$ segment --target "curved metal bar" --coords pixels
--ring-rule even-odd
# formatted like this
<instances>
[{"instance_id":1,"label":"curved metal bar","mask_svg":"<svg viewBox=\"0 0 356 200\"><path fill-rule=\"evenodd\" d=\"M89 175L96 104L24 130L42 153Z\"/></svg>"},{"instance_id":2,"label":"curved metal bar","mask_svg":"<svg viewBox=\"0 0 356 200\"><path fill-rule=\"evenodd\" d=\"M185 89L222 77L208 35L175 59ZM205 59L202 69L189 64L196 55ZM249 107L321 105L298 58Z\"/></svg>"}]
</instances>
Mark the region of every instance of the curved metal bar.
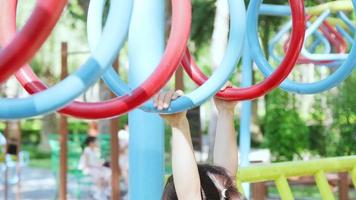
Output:
<instances>
[{"instance_id":1,"label":"curved metal bar","mask_svg":"<svg viewBox=\"0 0 356 200\"><path fill-rule=\"evenodd\" d=\"M90 86L98 80L108 64L113 62L114 59L124 43L129 25L132 2L127 0L112 0L108 17L107 22L109 24L104 31L100 43L80 69L56 85L44 91L25 98L17 99L0 99L0 119L16 119L30 117L51 112L64 106L80 95ZM95 0L93 4L91 4L95 9L99 9L104 6L103 1L99 0ZM14 23L10 24L13 33L7 35L7 39L11 38L15 32L16 28ZM2 28L10 25L5 23L6 24L1 24ZM119 22L120 26L115 25ZM23 77L27 79L32 77Z\"/></svg>"},{"instance_id":2,"label":"curved metal bar","mask_svg":"<svg viewBox=\"0 0 356 200\"><path fill-rule=\"evenodd\" d=\"M340 18L348 27L352 32L354 35L356 31L356 27L353 23L346 15L344 12L341 11L336 14L340 17Z\"/></svg>"},{"instance_id":3,"label":"curved metal bar","mask_svg":"<svg viewBox=\"0 0 356 200\"><path fill-rule=\"evenodd\" d=\"M322 26L320 28L322 32L330 42L334 48L336 54L337 53L344 53L347 51L348 47L346 42L340 33L336 30L326 21L324 21ZM306 58L302 56L299 57L298 63L304 64L307 63L313 63L317 65L320 65L334 67L340 65L340 61L325 60L321 61L314 61ZM288 43L285 43L284 50L285 52L288 48Z\"/></svg>"},{"instance_id":4,"label":"curved metal bar","mask_svg":"<svg viewBox=\"0 0 356 200\"><path fill-rule=\"evenodd\" d=\"M304 94L310 94L319 93L330 89L336 86L349 77L353 70L356 66L356 59L354 59L356 55L356 40L354 40L349 56L341 66L332 74L327 78L323 80L317 82L311 83L298 83L290 80L286 80L281 84L281 88L287 91L292 92ZM247 35L250 47L253 47L252 51L252 55L258 67L266 77L270 76L274 70L263 55L263 52L259 42L258 37L257 30L249 28L247 32L251 33ZM253 10L254 15L248 19L250 23L257 23L257 18L258 10ZM262 0L257 0L250 2L257 4ZM356 4L356 0L352 0L355 9Z\"/></svg>"},{"instance_id":5,"label":"curved metal bar","mask_svg":"<svg viewBox=\"0 0 356 200\"><path fill-rule=\"evenodd\" d=\"M348 0L339 0L337 1L329 2L315 6L310 7L306 8L306 13L310 15L319 15L326 10L330 10L333 13L340 11L352 11L353 9L352 3ZM282 5L266 4L262 4L260 8L259 13L260 15L279 16L290 16L291 12L290 6Z\"/></svg>"},{"instance_id":6,"label":"curved metal bar","mask_svg":"<svg viewBox=\"0 0 356 200\"><path fill-rule=\"evenodd\" d=\"M347 31L340 26L338 25L335 26L335 27L339 33L341 33L344 38L346 39L349 44L353 42L353 38L351 37Z\"/></svg>"},{"instance_id":7,"label":"curved metal bar","mask_svg":"<svg viewBox=\"0 0 356 200\"><path fill-rule=\"evenodd\" d=\"M76 102L76 101L59 111L78 118L97 119L114 117L127 112L143 103L150 98L163 87L173 74L178 65L188 40L190 31L191 13L191 0L172 0L172 18L171 33L167 43L167 46L163 56L154 74L150 75L148 79L140 86L130 93L107 101L94 103ZM117 7L124 9L125 12L115 11L116 18L109 15L106 26L102 34L100 41L109 36L107 47L100 43L99 47L104 48L107 52L95 52L101 56L105 57L110 55L114 59L120 49L111 49L117 39L122 39L123 42L126 37L131 14L126 12L131 12L132 4L132 0L125 2L131 6L118 5L119 0L113 0L115 3L110 4L117 9ZM28 76L30 73L24 73L23 84L29 84L25 88L34 93L42 91L47 88L36 76ZM109 67L113 60L100 63L101 70L89 71L80 77L84 79L88 77L95 80ZM117 23L122 24L126 29L118 34L118 30L111 30L115 27ZM67 94L72 88L77 89L75 83L67 87ZM65 94L61 94L56 100L60 99ZM89 9L93 11L98 9ZM180 13L186 13L182 16ZM118 23L117 19L121 20ZM94 0L101 2L101 0ZM95 14L96 12L89 12ZM119 30L120 27L115 28ZM87 17L91 18L92 16ZM1 111L0 116L1 119Z\"/></svg>"},{"instance_id":8,"label":"curved metal bar","mask_svg":"<svg viewBox=\"0 0 356 200\"><path fill-rule=\"evenodd\" d=\"M290 2L293 12L292 11L293 27L290 49L289 48L286 56L283 61L273 75L267 78L263 81L255 85L249 87L243 88L238 88L234 87L225 89L224 91L220 91L216 96L219 98L232 101L241 100L248 100L257 98L265 94L273 89L278 86L287 77L294 67L297 60L304 41L305 31L305 22L304 5L303 1L294 0L290 0ZM182 60L182 64L187 74L191 77L193 81L199 85L204 83L209 78L204 75L195 62L188 50ZM248 19L252 18L254 14L252 13L258 11L261 2L256 4L251 1L248 10ZM257 25L257 18L255 22L249 22L248 25L249 29L253 29L257 35L257 31L258 23ZM250 45L251 51L254 51L254 47Z\"/></svg>"},{"instance_id":9,"label":"curved metal bar","mask_svg":"<svg viewBox=\"0 0 356 200\"><path fill-rule=\"evenodd\" d=\"M277 45L281 40L283 36L289 32L292 27L292 22L291 20L283 26L282 27L278 33L270 40L268 46L269 54L272 58L273 59L278 62L281 62L283 58L282 56L278 56L275 51ZM313 33L317 38L317 40L324 44L324 49L325 47L324 53L329 53L331 52L331 48L330 44L328 40L323 34L318 31L316 31ZM307 24L310 26L311 24L308 22Z\"/></svg>"},{"instance_id":10,"label":"curved metal bar","mask_svg":"<svg viewBox=\"0 0 356 200\"><path fill-rule=\"evenodd\" d=\"M208 81L191 93L184 96L172 102L171 106L168 109L161 111L156 110L150 102L141 107L145 111L151 112L170 113L178 112L198 106L214 95L228 80L235 68L240 57L241 57L244 41L246 22L246 14L245 5L243 0L229 0L230 14L231 17L230 22L230 35L227 48L226 53L220 67L217 69ZM123 80L120 80L116 72L109 70L104 77L105 81L112 90L118 95L124 94L122 92L130 90L125 85L119 84Z\"/></svg>"},{"instance_id":11,"label":"curved metal bar","mask_svg":"<svg viewBox=\"0 0 356 200\"><path fill-rule=\"evenodd\" d=\"M12 37L0 51L0 84L12 75L23 66L26 62L32 58L48 37L55 26L61 15L63 9L67 3L67 0L38 0L36 4L35 8L26 24L19 32L16 36ZM0 12L5 15L9 15L9 11L17 7L17 0L13 0L9 1L5 0L1 1ZM6 28L0 29L1 33L8 31ZM4 20L0 18L2 24Z\"/></svg>"},{"instance_id":12,"label":"curved metal bar","mask_svg":"<svg viewBox=\"0 0 356 200\"><path fill-rule=\"evenodd\" d=\"M301 52L302 55L306 58L310 60L318 61L333 60L343 60L347 58L348 54L337 54L333 53L327 54L313 54L309 52L304 48L303 48ZM323 14L318 17L315 21L308 29L306 33L307 38L309 36L318 29L329 15L330 15L330 11L328 10L327 10L323 12Z\"/></svg>"}]
</instances>

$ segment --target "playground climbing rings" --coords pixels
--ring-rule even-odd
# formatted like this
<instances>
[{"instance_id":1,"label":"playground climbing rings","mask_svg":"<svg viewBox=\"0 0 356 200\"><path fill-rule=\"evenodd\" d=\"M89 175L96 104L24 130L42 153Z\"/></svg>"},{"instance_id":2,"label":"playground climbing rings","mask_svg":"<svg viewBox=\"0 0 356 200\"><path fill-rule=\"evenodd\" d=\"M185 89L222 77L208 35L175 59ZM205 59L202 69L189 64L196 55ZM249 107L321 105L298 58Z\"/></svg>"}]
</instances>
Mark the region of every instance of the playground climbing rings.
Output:
<instances>
[{"instance_id":1,"label":"playground climbing rings","mask_svg":"<svg viewBox=\"0 0 356 200\"><path fill-rule=\"evenodd\" d=\"M108 25L109 24L103 32L103 36L100 41L100 43L92 54L80 69L56 85L37 94L27 97L19 99L0 99L0 119L14 119L30 117L54 111L64 106L80 95L91 85L100 78L100 75L105 71L105 67L111 63L112 63L118 52L126 39L126 34L129 26L130 16L132 5L131 1L125 0L112 0L107 21ZM31 79L35 77L28 77L24 76L23 79L39 84L40 80ZM101 5L103 6L104 1L96 0L96 6ZM8 28L6 23L2 23L0 29ZM12 34L14 34L15 24L11 24L13 30ZM11 36L7 35L8 40ZM120 27L116 25L120 23ZM13 17L14 15L8 15Z\"/></svg>"},{"instance_id":2,"label":"playground climbing rings","mask_svg":"<svg viewBox=\"0 0 356 200\"><path fill-rule=\"evenodd\" d=\"M154 77L152 76L147 80L137 89L130 93L109 101L94 103L74 102L61 110L61 112L79 118L96 119L114 117L129 111L143 103L156 93L169 79L176 69L183 53L189 36L191 16L191 4L189 0L172 0L172 21L171 34L167 44L166 50L156 72L162 75ZM109 35L111 38L105 42L111 43L108 47L115 45L112 42L117 40L115 34L120 33L120 48L125 38L128 28L128 22L131 14L132 1L123 1L115 0L110 8L110 13L100 41ZM83 79L90 77L92 81L96 81L100 76L112 62L119 49L114 50L107 48L101 53L97 49L100 47L104 48L101 41L94 52L102 56L109 55L113 56L111 59L100 63L100 70L93 70L87 71L83 69L84 74L80 76ZM31 92L38 92L42 90L46 87L37 77L33 76L31 78L32 81L24 80L22 85L30 84L34 82L36 83L24 88L31 89ZM119 32L111 30L115 27L114 23L125 25L125 29ZM0 118L14 118L13 115L0 111ZM94 82L90 82L90 84L86 84L79 93L83 91ZM120 17L114 15L119 15L123 21L118 22L113 20ZM96 4L104 5L98 0L91 0ZM24 77L28 74L29 71L22 70ZM37 109L31 113L35 115L39 113ZM12 103L15 101L7 100L3 100L7 103ZM99 10L103 9L96 6L96 8L91 10ZM77 87L72 84L70 88ZM114 10L120 8L119 12ZM41 92L45 94L48 90ZM180 13L187 13L181 16ZM55 109L52 105L51 110ZM59 97L55 99L59 101ZM172 72L168 73L169 69ZM59 94L62 96L65 94ZM30 116L28 113L26 116ZM118 5L118 3L123 5ZM20 116L19 114L15 116ZM67 91L68 92L68 84Z\"/></svg>"},{"instance_id":3,"label":"playground climbing rings","mask_svg":"<svg viewBox=\"0 0 356 200\"><path fill-rule=\"evenodd\" d=\"M242 53L243 46L244 42L246 21L245 8L244 0L229 0L230 16L230 31L228 45L226 52L221 65L207 81L194 91L172 102L170 107L166 110L160 111L156 110L151 103L148 103L142 107L142 109L149 112L172 113L190 109L194 107L198 106L214 95L228 80L235 68ZM129 91L128 87L124 85L122 80L117 75L114 70L111 69L105 74L104 79L108 85L117 95L121 95L125 92ZM156 76L160 77L163 75L158 75L155 73Z\"/></svg>"},{"instance_id":4,"label":"playground climbing rings","mask_svg":"<svg viewBox=\"0 0 356 200\"><path fill-rule=\"evenodd\" d=\"M353 45L350 52L348 57L345 61L335 72L325 79L317 82L311 83L298 83L290 80L286 80L281 84L281 88L287 91L304 94L312 94L322 92L332 88L339 84L349 76L352 72L356 65L356 59L354 59L356 55L356 40L354 40ZM256 24L248 27L248 39L249 45L251 49L252 56L256 63L258 67L267 78L273 73L273 69L266 59L263 55L261 47L258 40L258 35L256 26L258 17L258 5L261 4L261 0L258 0L249 2L255 6L251 6L249 21L249 24ZM354 8L356 8L356 0L352 0Z\"/></svg>"},{"instance_id":5,"label":"playground climbing rings","mask_svg":"<svg viewBox=\"0 0 356 200\"><path fill-rule=\"evenodd\" d=\"M37 51L45 41L53 29L59 19L63 9L68 1L66 0L37 0L36 6L30 18L26 24L18 34L12 39L7 41L6 45L1 49L0 54L0 84L4 81L24 65L27 61L31 59ZM9 15L9 11L16 9L17 0L13 0L9 1L1 1L0 12L4 15ZM0 32L7 31L6 29L0 29ZM1 21L4 20L0 18ZM10 4L10 10L9 7Z\"/></svg>"},{"instance_id":6,"label":"playground climbing rings","mask_svg":"<svg viewBox=\"0 0 356 200\"><path fill-rule=\"evenodd\" d=\"M291 45L286 54L286 58L282 62L279 68L270 76L265 80L259 84L250 87L244 88L228 88L222 92L217 93L217 97L228 100L243 100L254 99L259 97L265 94L278 86L289 74L292 70L298 58L303 44L305 32L305 28L304 5L303 1L297 0L290 0L292 11L293 27L293 31L291 39ZM197 66L190 54L188 50L187 50L184 57L182 61L184 68L190 77L199 85L205 82L207 78L201 71ZM256 14L254 12L258 13L258 9L261 2L257 3L255 1L251 1L248 10L248 15L247 19L249 20L248 26L248 36L251 35L252 31L257 29L257 18L252 15ZM250 44L251 52L255 51L254 50L254 46Z\"/></svg>"}]
</instances>

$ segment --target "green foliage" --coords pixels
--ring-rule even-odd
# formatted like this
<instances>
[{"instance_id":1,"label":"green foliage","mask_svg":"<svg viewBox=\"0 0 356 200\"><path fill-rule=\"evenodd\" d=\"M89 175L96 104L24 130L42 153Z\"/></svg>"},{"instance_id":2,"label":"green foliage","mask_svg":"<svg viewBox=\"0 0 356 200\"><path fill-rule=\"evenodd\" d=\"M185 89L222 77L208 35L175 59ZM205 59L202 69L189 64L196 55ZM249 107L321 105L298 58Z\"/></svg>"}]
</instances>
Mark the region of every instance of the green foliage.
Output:
<instances>
[{"instance_id":1,"label":"green foliage","mask_svg":"<svg viewBox=\"0 0 356 200\"><path fill-rule=\"evenodd\" d=\"M319 94L315 96L314 104L311 113L311 119L313 122L313 124L309 126L310 134L309 140L310 144L309 150L313 153L324 157L333 156L335 155L337 137L336 139L335 134L331 134L330 128L324 123L327 119L327 115L324 108L322 104L323 98L324 100L326 96L331 94L327 93L324 94Z\"/></svg>"},{"instance_id":2,"label":"green foliage","mask_svg":"<svg viewBox=\"0 0 356 200\"><path fill-rule=\"evenodd\" d=\"M308 148L309 144L308 138L309 134L309 130L304 121L300 117L296 110L292 108L288 108L290 101L287 93L277 89L269 95L267 108L266 115L263 121L264 121L265 145L270 149L272 153L275 157L277 161L283 161L292 160L296 156L301 157L301 153Z\"/></svg>"},{"instance_id":3,"label":"green foliage","mask_svg":"<svg viewBox=\"0 0 356 200\"><path fill-rule=\"evenodd\" d=\"M50 158L50 153L48 152L42 151L38 149L38 146L30 145L22 145L21 148L23 150L29 152L31 160L32 159L46 159Z\"/></svg>"},{"instance_id":4,"label":"green foliage","mask_svg":"<svg viewBox=\"0 0 356 200\"><path fill-rule=\"evenodd\" d=\"M319 125L315 125L309 126L310 134L309 138L310 144L309 150L314 154L321 155L319 156L326 157L335 156L337 141L338 140L335 134L332 134L330 130L325 126L321 124L317 124Z\"/></svg>"},{"instance_id":5,"label":"green foliage","mask_svg":"<svg viewBox=\"0 0 356 200\"><path fill-rule=\"evenodd\" d=\"M203 44L209 43L211 39L211 35L213 31L214 26L215 6L215 0L194 0L192 1L193 11L192 25L191 32L191 38L195 43L196 44L198 50Z\"/></svg>"},{"instance_id":6,"label":"green foliage","mask_svg":"<svg viewBox=\"0 0 356 200\"><path fill-rule=\"evenodd\" d=\"M333 126L333 130L332 134L336 135L339 139L336 145L336 150L335 155L352 155L356 154L356 93L356 75L354 72L351 77L346 80L339 88L339 91L338 95L334 95L331 99L330 105L332 105L333 114L334 120Z\"/></svg>"},{"instance_id":7,"label":"green foliage","mask_svg":"<svg viewBox=\"0 0 356 200\"><path fill-rule=\"evenodd\" d=\"M89 126L88 128L88 123L81 121L76 121L74 122L70 122L68 125L68 129L70 133L77 134L87 134L88 130Z\"/></svg>"}]
</instances>

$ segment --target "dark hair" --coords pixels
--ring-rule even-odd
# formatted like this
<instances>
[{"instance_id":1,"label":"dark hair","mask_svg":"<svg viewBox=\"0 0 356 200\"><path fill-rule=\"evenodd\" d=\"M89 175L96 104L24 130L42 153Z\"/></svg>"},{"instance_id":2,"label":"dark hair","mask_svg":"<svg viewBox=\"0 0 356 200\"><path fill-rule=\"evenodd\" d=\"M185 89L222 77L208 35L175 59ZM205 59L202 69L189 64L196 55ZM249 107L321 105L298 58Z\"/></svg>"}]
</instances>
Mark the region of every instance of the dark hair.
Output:
<instances>
[{"instance_id":1,"label":"dark hair","mask_svg":"<svg viewBox=\"0 0 356 200\"><path fill-rule=\"evenodd\" d=\"M92 143L96 141L98 139L94 136L89 136L85 139L84 144L85 147L90 145L90 143Z\"/></svg>"},{"instance_id":2,"label":"dark hair","mask_svg":"<svg viewBox=\"0 0 356 200\"><path fill-rule=\"evenodd\" d=\"M198 168L201 185L202 191L202 198L209 200L219 200L223 199L234 200L242 200L243 198L241 194L237 190L235 183L234 178L228 174L228 173L224 168L216 166L208 165L198 165ZM175 189L173 175L167 181L165 188L163 193L162 200L178 200L178 198ZM225 190L225 194L226 198L222 196L223 190Z\"/></svg>"}]
</instances>

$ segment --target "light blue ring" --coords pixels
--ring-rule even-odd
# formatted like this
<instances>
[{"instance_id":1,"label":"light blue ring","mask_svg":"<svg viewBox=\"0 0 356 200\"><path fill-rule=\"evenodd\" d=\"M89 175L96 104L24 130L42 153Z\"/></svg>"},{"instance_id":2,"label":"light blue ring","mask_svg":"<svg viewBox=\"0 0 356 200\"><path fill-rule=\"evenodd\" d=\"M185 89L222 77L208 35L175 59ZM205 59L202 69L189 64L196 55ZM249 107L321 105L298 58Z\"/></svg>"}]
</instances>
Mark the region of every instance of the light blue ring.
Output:
<instances>
[{"instance_id":1,"label":"light blue ring","mask_svg":"<svg viewBox=\"0 0 356 200\"><path fill-rule=\"evenodd\" d=\"M331 52L331 48L330 44L327 39L323 34L318 31L316 31L315 34L316 35L316 39L310 46L308 50L311 52L315 53L318 46L322 44L324 44L324 53L329 53Z\"/></svg>"},{"instance_id":2,"label":"light blue ring","mask_svg":"<svg viewBox=\"0 0 356 200\"><path fill-rule=\"evenodd\" d=\"M44 91L25 98L17 99L0 99L0 119L17 119L36 116L52 112L61 108L68 104L83 93L87 88L94 84L105 70L107 66L112 63L120 49L124 43L129 25L132 7L132 0L112 0L106 26L99 44L85 63L74 73L56 85ZM90 4L90 9L99 9L104 6L105 1L99 0L92 0Z\"/></svg>"},{"instance_id":3,"label":"light blue ring","mask_svg":"<svg viewBox=\"0 0 356 200\"><path fill-rule=\"evenodd\" d=\"M327 78L323 80L313 83L299 83L289 80L284 81L281 85L281 88L287 91L292 92L304 94L310 94L319 93L330 89L336 86L346 79L352 72L356 65L356 59L354 59L356 56L356 40L354 40L349 56L342 65L342 66ZM252 55L258 67L266 77L270 76L274 71L264 56L260 45L258 39L258 34L257 30L258 24L258 10L262 0L257 0L253 1L250 1L250 5L248 11L248 22L247 29L249 34L247 34L248 40ZM352 0L355 9L356 4L356 0Z\"/></svg>"},{"instance_id":4,"label":"light blue ring","mask_svg":"<svg viewBox=\"0 0 356 200\"><path fill-rule=\"evenodd\" d=\"M336 26L335 26L338 32L345 38L348 43L348 45L353 42L353 38L351 37L347 31L337 24Z\"/></svg>"},{"instance_id":5,"label":"light blue ring","mask_svg":"<svg viewBox=\"0 0 356 200\"><path fill-rule=\"evenodd\" d=\"M277 55L274 49L276 49L277 44L281 41L281 39L285 33L286 34L292 27L292 21L291 19L288 23L283 26L282 27L278 33L271 39L268 45L268 48L269 54L274 60L278 62L282 62L283 58L283 57ZM319 31L315 30L315 32L313 32L317 38L318 43L312 44L312 46L311 50L313 50L313 46L315 45L319 45L320 42L324 43L325 49L324 53L330 53L331 51L331 47L329 42L325 36L321 33Z\"/></svg>"},{"instance_id":6,"label":"light blue ring","mask_svg":"<svg viewBox=\"0 0 356 200\"><path fill-rule=\"evenodd\" d=\"M157 110L153 105L152 102L148 102L140 108L148 112L171 113L181 112L182 111L197 107L216 94L227 81L234 71L237 64L241 56L244 42L246 22L246 8L243 0L229 0L230 14L230 35L226 52L221 65L204 84L191 93L181 97L178 99L172 102L170 108L162 111ZM130 92L131 90L117 74L110 66L110 68L103 77L104 81L114 93L119 96ZM101 29L101 23L93 23L91 22L87 24L96 25L96 27L92 27L88 33L99 33ZM99 35L94 35L87 38L94 40L89 43L94 44ZM95 12L100 12L100 10L92 10ZM98 13L94 16L102 16Z\"/></svg>"},{"instance_id":7,"label":"light blue ring","mask_svg":"<svg viewBox=\"0 0 356 200\"><path fill-rule=\"evenodd\" d=\"M353 34L355 34L356 30L356 28L352 21L348 18L344 12L341 11L337 13L337 14L344 23L345 21L345 24L349 27Z\"/></svg>"},{"instance_id":8,"label":"light blue ring","mask_svg":"<svg viewBox=\"0 0 356 200\"><path fill-rule=\"evenodd\" d=\"M320 54L313 54L309 52L303 47L301 53L305 58L316 61L333 60L345 60L348 56L348 54L343 54L345 53L339 54L341 53ZM330 14L330 12L331 11L327 10L322 13L308 29L306 33L306 36L310 36L313 32L317 31L318 29Z\"/></svg>"}]
</instances>

